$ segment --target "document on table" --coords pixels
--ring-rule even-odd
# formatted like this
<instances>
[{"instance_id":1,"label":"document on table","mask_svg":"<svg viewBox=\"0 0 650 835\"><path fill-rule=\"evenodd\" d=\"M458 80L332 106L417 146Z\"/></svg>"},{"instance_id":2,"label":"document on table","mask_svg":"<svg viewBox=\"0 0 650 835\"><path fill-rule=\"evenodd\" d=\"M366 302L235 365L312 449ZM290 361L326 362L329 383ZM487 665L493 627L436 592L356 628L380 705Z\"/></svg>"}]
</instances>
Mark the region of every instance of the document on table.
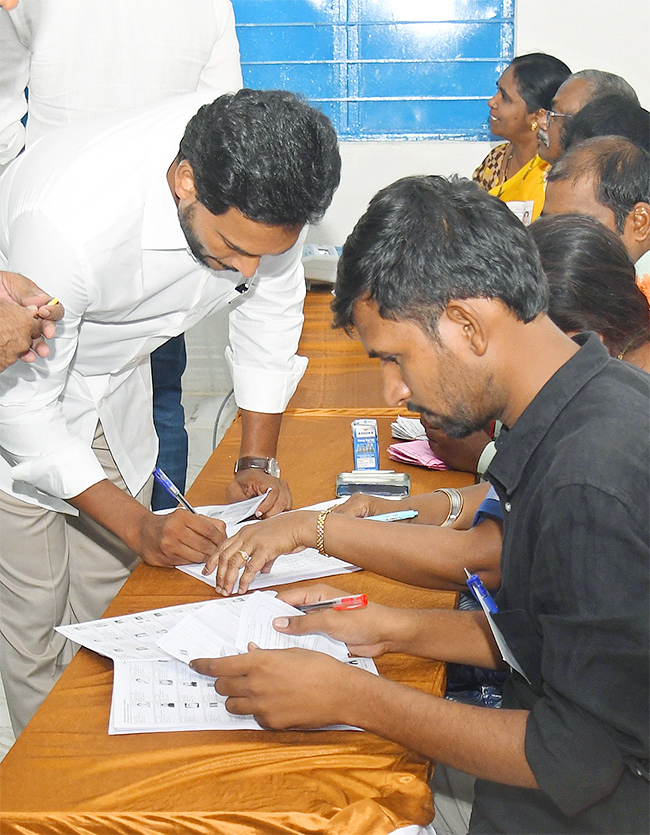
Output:
<instances>
[{"instance_id":1,"label":"document on table","mask_svg":"<svg viewBox=\"0 0 650 835\"><path fill-rule=\"evenodd\" d=\"M258 507L263 501L271 488L265 493L243 501L224 505L213 505L196 507L195 509L198 514L223 521L226 526L226 532L228 536L232 536L238 529L237 525L247 519L253 516ZM175 508L171 508L155 512L160 515L165 515L172 512Z\"/></svg>"},{"instance_id":2,"label":"document on table","mask_svg":"<svg viewBox=\"0 0 650 835\"><path fill-rule=\"evenodd\" d=\"M301 615L298 610L277 599L274 592L257 592L250 595L182 605L56 628L62 635L114 660L114 680L109 733L123 733L201 729L260 728L253 718L231 715L224 709L225 700L214 691L214 679L198 675L189 669L188 662L197 657L219 657L246 652L250 641L265 649L299 646L328 654L341 661L348 662L377 673L371 659L348 659L347 645L323 635L288 636L273 629L272 620L281 615Z\"/></svg>"},{"instance_id":3,"label":"document on table","mask_svg":"<svg viewBox=\"0 0 650 835\"><path fill-rule=\"evenodd\" d=\"M323 556L315 548L307 548L297 553L280 555L274 562L269 573L258 573L249 586L252 591L298 581L354 572L360 570L358 566L334 557ZM207 576L202 573L205 563L175 566L180 570L213 587L216 587L216 570ZM342 503L345 499L335 499L300 509L307 510L321 510ZM251 521L240 524L233 524L227 528L230 537L245 525L258 523ZM240 576L244 569L241 567Z\"/></svg>"}]
</instances>

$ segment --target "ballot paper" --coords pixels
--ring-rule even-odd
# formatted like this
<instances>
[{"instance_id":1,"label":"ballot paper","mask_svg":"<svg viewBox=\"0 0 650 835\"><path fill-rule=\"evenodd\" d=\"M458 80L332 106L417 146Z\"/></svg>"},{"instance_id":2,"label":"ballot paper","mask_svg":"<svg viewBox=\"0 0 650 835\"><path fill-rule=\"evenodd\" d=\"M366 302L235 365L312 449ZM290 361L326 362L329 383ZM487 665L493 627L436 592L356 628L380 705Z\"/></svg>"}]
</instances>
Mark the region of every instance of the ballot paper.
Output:
<instances>
[{"instance_id":1,"label":"ballot paper","mask_svg":"<svg viewBox=\"0 0 650 835\"><path fill-rule=\"evenodd\" d=\"M293 554L281 555L275 560L269 573L258 573L249 585L249 590L257 590L283 584L353 572L360 570L358 566L334 557L323 556L315 548L307 548ZM205 563L175 566L180 570L215 588L217 574L216 569L208 576L202 574ZM322 510L343 502L346 498L340 498L301 508L303 510ZM245 525L258 524L257 520L230 525L227 530L228 536L232 536ZM241 567L239 577L243 572L245 566ZM236 581L234 592L239 587Z\"/></svg>"},{"instance_id":2,"label":"ballot paper","mask_svg":"<svg viewBox=\"0 0 650 835\"><path fill-rule=\"evenodd\" d=\"M397 420L391 423L391 433L394 438L407 441L424 438L426 437L424 427L418 418L410 418L398 416Z\"/></svg>"},{"instance_id":3,"label":"ballot paper","mask_svg":"<svg viewBox=\"0 0 650 835\"><path fill-rule=\"evenodd\" d=\"M214 690L215 679L195 673L183 662L168 657L166 660L141 660L125 659L115 662L113 692L109 721L108 735L156 732L203 730L263 730L252 715L232 715L225 707L226 697L220 695ZM353 658L346 663L377 675L377 670L372 658ZM322 730L362 730L346 725L335 725Z\"/></svg>"},{"instance_id":4,"label":"ballot paper","mask_svg":"<svg viewBox=\"0 0 650 835\"><path fill-rule=\"evenodd\" d=\"M434 454L430 448L428 440L425 439L393 444L388 447L389 457L394 460L409 464L421 466L435 470L443 470L447 469L445 463Z\"/></svg>"},{"instance_id":5,"label":"ballot paper","mask_svg":"<svg viewBox=\"0 0 650 835\"><path fill-rule=\"evenodd\" d=\"M230 504L220 505L201 506L194 508L197 514L206 516L223 521L226 526L226 532L229 537L237 530L236 525L253 516L257 509L266 497L271 488L263 494L246 500ZM156 511L156 515L166 515L178 508L167 508L162 510Z\"/></svg>"},{"instance_id":6,"label":"ballot paper","mask_svg":"<svg viewBox=\"0 0 650 835\"><path fill-rule=\"evenodd\" d=\"M302 616L298 610L277 599L274 592L265 591L244 596L170 607L55 628L70 639L114 660L114 677L109 734L201 729L260 728L252 716L234 716L225 710L225 700L214 691L214 679L194 673L187 664L190 660L200 657L219 657L247 652L248 643L253 642L265 650L299 646L328 654L340 661L360 666L376 674L374 663L369 659L349 659L346 644L319 633L303 636L290 636L277 632L272 625L273 618L284 615Z\"/></svg>"}]
</instances>

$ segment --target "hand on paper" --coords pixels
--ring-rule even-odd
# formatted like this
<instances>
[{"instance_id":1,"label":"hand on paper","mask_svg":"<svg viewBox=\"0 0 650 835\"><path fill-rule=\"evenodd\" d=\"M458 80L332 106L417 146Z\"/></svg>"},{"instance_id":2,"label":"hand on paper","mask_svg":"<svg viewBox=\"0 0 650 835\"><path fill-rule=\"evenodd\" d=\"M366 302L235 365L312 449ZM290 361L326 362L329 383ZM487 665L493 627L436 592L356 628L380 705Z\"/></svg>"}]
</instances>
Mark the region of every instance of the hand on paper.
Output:
<instances>
[{"instance_id":1,"label":"hand on paper","mask_svg":"<svg viewBox=\"0 0 650 835\"><path fill-rule=\"evenodd\" d=\"M263 495L270 487L271 490L256 512L257 516L265 518L273 516L291 508L292 504L292 499L289 487L285 480L272 476L260 469L250 468L239 471L226 489L226 498L229 503L237 502L258 495Z\"/></svg>"},{"instance_id":2,"label":"hand on paper","mask_svg":"<svg viewBox=\"0 0 650 835\"><path fill-rule=\"evenodd\" d=\"M168 567L190 563L200 563L206 561L213 554L225 538L225 525L222 521L191 513L184 509L179 509L165 515L146 514L141 523L139 533L139 548L134 549L148 565Z\"/></svg>"},{"instance_id":3,"label":"hand on paper","mask_svg":"<svg viewBox=\"0 0 650 835\"><path fill-rule=\"evenodd\" d=\"M195 659L189 666L201 674L216 677L215 690L221 695L227 697L226 709L233 714L252 714L260 725L270 729L303 728L317 728L328 725L344 723L353 697L349 687L359 683L359 676L375 677L369 673L346 664L322 653L297 648L274 650L261 650L251 643L247 654L214 659Z\"/></svg>"},{"instance_id":4,"label":"hand on paper","mask_svg":"<svg viewBox=\"0 0 650 835\"><path fill-rule=\"evenodd\" d=\"M245 593L256 574L261 571L269 571L275 559L281 554L289 554L313 543L307 542L305 533L311 519L315 535L317 513L307 511L296 511L291 513L279 515L259 523L243 527L238 533L226 540L206 562L205 575L210 574L217 566L216 588L217 592L226 595L231 594L237 580L239 570L246 563L245 569L239 580L239 593Z\"/></svg>"},{"instance_id":5,"label":"hand on paper","mask_svg":"<svg viewBox=\"0 0 650 835\"><path fill-rule=\"evenodd\" d=\"M351 654L363 657L376 657L391 651L390 639L393 622L392 613L400 611L370 602L366 608L346 611L337 611L330 609L310 614L276 618L273 623L275 629L279 632L292 635L300 635L318 632L323 633L346 643ZM294 606L298 606L344 596L349 593L322 584L288 590L278 595L284 601Z\"/></svg>"}]
</instances>

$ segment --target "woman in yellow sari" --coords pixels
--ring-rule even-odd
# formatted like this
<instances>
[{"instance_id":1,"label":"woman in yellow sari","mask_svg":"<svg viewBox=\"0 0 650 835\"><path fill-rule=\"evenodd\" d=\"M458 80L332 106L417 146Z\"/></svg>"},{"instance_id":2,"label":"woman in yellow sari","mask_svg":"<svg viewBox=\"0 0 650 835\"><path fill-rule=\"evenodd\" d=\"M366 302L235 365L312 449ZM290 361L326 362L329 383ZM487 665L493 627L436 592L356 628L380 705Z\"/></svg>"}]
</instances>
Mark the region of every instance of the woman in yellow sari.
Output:
<instances>
[{"instance_id":1,"label":"woman in yellow sari","mask_svg":"<svg viewBox=\"0 0 650 835\"><path fill-rule=\"evenodd\" d=\"M473 179L483 188L506 203L526 226L542 212L545 194L546 175L551 166L537 155L537 135L541 118L550 107L556 90L571 73L567 65L558 59L543 53L533 53L516 57L499 78L495 95L487 102L490 110L489 125L492 133L509 141L494 148L474 172Z\"/></svg>"}]
</instances>

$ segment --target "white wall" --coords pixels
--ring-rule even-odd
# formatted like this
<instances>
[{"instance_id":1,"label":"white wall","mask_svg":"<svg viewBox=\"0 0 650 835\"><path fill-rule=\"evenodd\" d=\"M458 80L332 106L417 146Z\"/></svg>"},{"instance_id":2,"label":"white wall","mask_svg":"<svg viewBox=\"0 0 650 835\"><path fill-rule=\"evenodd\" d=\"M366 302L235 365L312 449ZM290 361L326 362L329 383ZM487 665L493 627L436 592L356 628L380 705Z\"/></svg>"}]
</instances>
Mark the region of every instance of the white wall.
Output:
<instances>
[{"instance_id":1,"label":"white wall","mask_svg":"<svg viewBox=\"0 0 650 835\"><path fill-rule=\"evenodd\" d=\"M650 109L650 74L647 69L650 49L650 2L646 0L516 0L515 54L543 51L561 58L575 71L587 68L596 68L617 73L626 78L636 90L643 105ZM310 230L309 241L342 244L373 195L382 187L403 176L422 173L469 175L490 149L488 143L415 140L400 142L347 142L342 145L343 168L341 185L328 212L320 225Z\"/></svg>"}]
</instances>

